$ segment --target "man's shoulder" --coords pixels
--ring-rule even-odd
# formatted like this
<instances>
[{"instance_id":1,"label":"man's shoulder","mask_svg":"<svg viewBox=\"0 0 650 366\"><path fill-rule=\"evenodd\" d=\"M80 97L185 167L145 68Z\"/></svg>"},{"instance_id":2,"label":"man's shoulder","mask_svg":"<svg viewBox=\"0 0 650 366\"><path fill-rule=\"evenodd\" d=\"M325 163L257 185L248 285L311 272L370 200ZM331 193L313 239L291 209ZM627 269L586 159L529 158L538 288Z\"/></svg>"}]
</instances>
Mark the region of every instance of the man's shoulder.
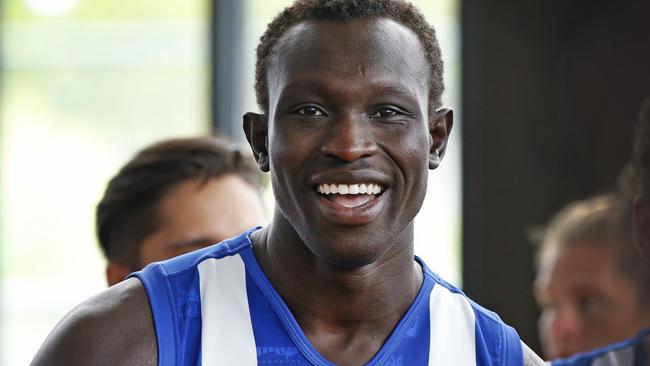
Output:
<instances>
[{"instance_id":1,"label":"man's shoulder","mask_svg":"<svg viewBox=\"0 0 650 366\"><path fill-rule=\"evenodd\" d=\"M80 304L61 320L47 338L37 353L32 363L34 365L59 365L116 364L155 365L157 358L156 339L152 319L146 292L138 279L129 279L106 290Z\"/></svg>"},{"instance_id":2,"label":"man's shoulder","mask_svg":"<svg viewBox=\"0 0 650 366\"><path fill-rule=\"evenodd\" d=\"M458 329L469 329L470 339L465 341L475 347L476 357L487 364L514 364L519 365L524 358L527 365L535 365L531 360L540 361L532 351L526 353L528 347L523 347L519 336L515 330L500 319L497 314L483 307L472 300L462 291L442 278L425 266L423 266L425 275L433 280L434 284L430 297L430 316L436 319L437 324L449 323L448 328L453 330L438 327L436 331L443 337L447 334L453 334Z\"/></svg>"},{"instance_id":3,"label":"man's shoulder","mask_svg":"<svg viewBox=\"0 0 650 366\"><path fill-rule=\"evenodd\" d=\"M594 365L605 366L627 366L646 365L650 364L650 360L648 357L648 350L650 347L650 328L641 331L635 336L624 341L610 345L588 352L575 355L571 357L552 361L552 366L590 366Z\"/></svg>"},{"instance_id":4,"label":"man's shoulder","mask_svg":"<svg viewBox=\"0 0 650 366\"><path fill-rule=\"evenodd\" d=\"M462 304L466 309L470 310L475 320L482 323L486 322L491 325L496 326L501 326L505 324L496 313L483 307L474 301L461 290L457 287L444 279L423 264L425 276L432 278L435 284L434 291L445 294L447 298L455 298L457 303Z\"/></svg>"}]
</instances>

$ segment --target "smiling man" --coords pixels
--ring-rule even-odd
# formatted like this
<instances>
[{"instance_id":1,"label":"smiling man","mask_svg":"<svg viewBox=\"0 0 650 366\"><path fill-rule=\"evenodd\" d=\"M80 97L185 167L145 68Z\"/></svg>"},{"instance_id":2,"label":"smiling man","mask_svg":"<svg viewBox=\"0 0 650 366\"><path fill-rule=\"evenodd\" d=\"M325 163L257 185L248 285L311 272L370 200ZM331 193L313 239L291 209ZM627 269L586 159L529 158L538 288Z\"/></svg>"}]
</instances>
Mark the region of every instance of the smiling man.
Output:
<instances>
[{"instance_id":1,"label":"smiling man","mask_svg":"<svg viewBox=\"0 0 650 366\"><path fill-rule=\"evenodd\" d=\"M106 292L78 307L55 329L36 358L36 364L47 364L53 360L84 364L243 365L274 364L322 365L533 365L541 361L522 344L515 331L493 313L481 308L439 277L413 254L413 222L426 194L428 170L437 168L444 154L453 119L450 109L441 108L442 62L434 31L415 7L403 1L300 0L278 15L270 24L258 47L256 89L261 112L244 115L245 133L261 170L269 172L277 203L271 224L220 244L146 268L112 290L113 302Z\"/></svg>"}]
</instances>

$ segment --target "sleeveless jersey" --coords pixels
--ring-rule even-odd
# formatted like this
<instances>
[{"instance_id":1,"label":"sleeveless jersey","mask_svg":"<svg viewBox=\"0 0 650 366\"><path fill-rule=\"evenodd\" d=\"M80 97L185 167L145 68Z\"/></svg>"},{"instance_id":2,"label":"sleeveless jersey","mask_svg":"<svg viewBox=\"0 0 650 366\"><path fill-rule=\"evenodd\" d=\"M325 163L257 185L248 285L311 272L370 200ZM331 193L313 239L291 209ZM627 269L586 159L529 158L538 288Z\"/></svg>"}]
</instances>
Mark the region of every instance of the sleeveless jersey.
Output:
<instances>
[{"instance_id":1,"label":"sleeveless jersey","mask_svg":"<svg viewBox=\"0 0 650 366\"><path fill-rule=\"evenodd\" d=\"M239 236L215 245L165 261L151 264L141 271L131 274L142 282L147 292L153 316L158 345L159 365L307 365L330 366L334 365L318 353L303 332L289 309L262 270L255 258L249 236L253 229ZM502 322L497 315L481 307L470 300L460 291L443 280L416 257L423 269L423 283L414 301L378 352L366 365L397 366L437 365L442 366L483 366L496 365L519 366L523 364L522 346L515 330Z\"/></svg>"}]
</instances>

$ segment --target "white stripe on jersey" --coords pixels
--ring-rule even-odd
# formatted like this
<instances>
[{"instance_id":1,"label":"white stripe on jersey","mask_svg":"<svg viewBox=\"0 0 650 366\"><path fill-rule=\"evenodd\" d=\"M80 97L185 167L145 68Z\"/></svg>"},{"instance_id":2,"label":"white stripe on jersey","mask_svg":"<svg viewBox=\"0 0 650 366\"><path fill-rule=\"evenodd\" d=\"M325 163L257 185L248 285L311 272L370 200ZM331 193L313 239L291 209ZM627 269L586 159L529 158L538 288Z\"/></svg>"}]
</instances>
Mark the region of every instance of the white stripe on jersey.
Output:
<instances>
[{"instance_id":1,"label":"white stripe on jersey","mask_svg":"<svg viewBox=\"0 0 650 366\"><path fill-rule=\"evenodd\" d=\"M429 365L476 366L475 324L475 314L468 300L462 295L451 292L443 286L436 284L433 289L430 296L430 334Z\"/></svg>"},{"instance_id":2,"label":"white stripe on jersey","mask_svg":"<svg viewBox=\"0 0 650 366\"><path fill-rule=\"evenodd\" d=\"M244 263L239 255L215 259L209 259L202 262L198 265L200 280L201 312L202 320L202 337L201 348L203 365L233 365L250 366L257 365L256 345L249 310Z\"/></svg>"}]
</instances>

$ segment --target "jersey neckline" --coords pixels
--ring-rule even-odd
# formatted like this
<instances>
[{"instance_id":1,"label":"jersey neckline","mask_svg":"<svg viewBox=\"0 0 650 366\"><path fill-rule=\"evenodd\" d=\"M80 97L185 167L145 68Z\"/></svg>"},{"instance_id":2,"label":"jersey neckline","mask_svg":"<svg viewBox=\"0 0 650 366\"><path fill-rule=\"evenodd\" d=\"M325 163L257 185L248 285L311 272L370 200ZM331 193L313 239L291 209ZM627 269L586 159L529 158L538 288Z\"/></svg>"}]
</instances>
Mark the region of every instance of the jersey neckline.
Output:
<instances>
[{"instance_id":1,"label":"jersey neckline","mask_svg":"<svg viewBox=\"0 0 650 366\"><path fill-rule=\"evenodd\" d=\"M250 234L256 230L249 230L245 236L249 245L239 253L245 263L246 269L262 292L301 353L313 364L317 366L336 366L317 351L302 330L286 304L261 268L253 252ZM423 282L415 298L409 307L378 352L364 365L368 366L381 365L387 360L398 346L404 333L417 321L417 317L428 302L428 297L435 283L430 272L421 259L415 256L414 260L420 265L423 275Z\"/></svg>"}]
</instances>

